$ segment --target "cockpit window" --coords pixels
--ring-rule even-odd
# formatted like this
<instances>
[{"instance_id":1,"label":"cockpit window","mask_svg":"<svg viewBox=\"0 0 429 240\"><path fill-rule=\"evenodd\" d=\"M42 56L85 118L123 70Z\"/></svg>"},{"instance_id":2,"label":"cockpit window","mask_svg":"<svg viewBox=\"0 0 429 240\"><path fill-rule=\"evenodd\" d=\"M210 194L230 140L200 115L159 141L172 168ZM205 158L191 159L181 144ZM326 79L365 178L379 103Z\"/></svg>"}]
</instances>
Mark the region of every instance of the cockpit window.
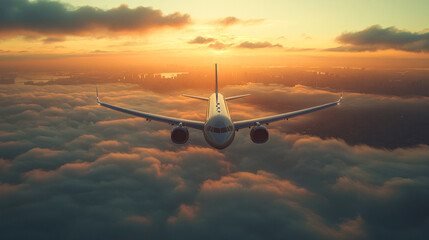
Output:
<instances>
[{"instance_id":1,"label":"cockpit window","mask_svg":"<svg viewBox=\"0 0 429 240\"><path fill-rule=\"evenodd\" d=\"M233 126L229 126L221 128L211 127L213 126L208 126L207 129L209 132L222 133L233 131Z\"/></svg>"}]
</instances>

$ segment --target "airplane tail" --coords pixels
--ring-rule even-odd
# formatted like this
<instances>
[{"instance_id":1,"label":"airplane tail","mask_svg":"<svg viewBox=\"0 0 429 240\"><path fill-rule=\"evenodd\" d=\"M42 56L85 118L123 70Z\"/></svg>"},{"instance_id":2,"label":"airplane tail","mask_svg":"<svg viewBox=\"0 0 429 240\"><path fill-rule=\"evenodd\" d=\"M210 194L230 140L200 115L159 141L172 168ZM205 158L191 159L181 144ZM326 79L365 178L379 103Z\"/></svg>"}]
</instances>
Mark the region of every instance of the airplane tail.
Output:
<instances>
[{"instance_id":1,"label":"airplane tail","mask_svg":"<svg viewBox=\"0 0 429 240\"><path fill-rule=\"evenodd\" d=\"M216 98L216 102L218 102L218 81L217 68L217 64L215 64L215 88Z\"/></svg>"},{"instance_id":2,"label":"airplane tail","mask_svg":"<svg viewBox=\"0 0 429 240\"><path fill-rule=\"evenodd\" d=\"M96 97L97 103L98 104L100 104L98 91L98 87L96 87L96 93L97 99Z\"/></svg>"}]
</instances>

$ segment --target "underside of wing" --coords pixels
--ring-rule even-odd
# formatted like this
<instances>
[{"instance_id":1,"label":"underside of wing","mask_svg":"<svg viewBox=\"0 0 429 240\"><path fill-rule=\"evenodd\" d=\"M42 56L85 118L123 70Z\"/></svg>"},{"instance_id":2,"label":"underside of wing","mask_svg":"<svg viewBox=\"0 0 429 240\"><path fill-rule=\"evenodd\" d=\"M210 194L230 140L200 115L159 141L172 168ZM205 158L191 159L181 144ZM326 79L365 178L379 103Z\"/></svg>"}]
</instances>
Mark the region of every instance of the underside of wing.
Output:
<instances>
[{"instance_id":1,"label":"underside of wing","mask_svg":"<svg viewBox=\"0 0 429 240\"><path fill-rule=\"evenodd\" d=\"M295 117L313 112L321 110L327 108L339 105L342 101L342 93L338 101L318 106L291 112L275 115L266 117L251 119L250 120L238 121L234 123L234 126L236 130L243 128L254 126L261 124L266 124Z\"/></svg>"}]
</instances>

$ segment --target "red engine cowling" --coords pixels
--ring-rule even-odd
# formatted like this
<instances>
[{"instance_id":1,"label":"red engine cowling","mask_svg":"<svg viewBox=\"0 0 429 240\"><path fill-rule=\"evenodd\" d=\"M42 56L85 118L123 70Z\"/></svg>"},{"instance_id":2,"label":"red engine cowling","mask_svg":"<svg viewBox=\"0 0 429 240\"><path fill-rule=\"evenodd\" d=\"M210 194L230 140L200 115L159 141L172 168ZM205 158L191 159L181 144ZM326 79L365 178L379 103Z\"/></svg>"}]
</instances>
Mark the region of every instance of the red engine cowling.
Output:
<instances>
[{"instance_id":1,"label":"red engine cowling","mask_svg":"<svg viewBox=\"0 0 429 240\"><path fill-rule=\"evenodd\" d=\"M174 143L179 144L184 144L188 141L189 137L189 133L187 128L180 126L173 128L171 132L171 139Z\"/></svg>"},{"instance_id":2,"label":"red engine cowling","mask_svg":"<svg viewBox=\"0 0 429 240\"><path fill-rule=\"evenodd\" d=\"M256 126L251 129L250 134L251 140L255 143L259 144L264 143L269 140L269 134L267 128L259 125L260 126Z\"/></svg>"}]
</instances>

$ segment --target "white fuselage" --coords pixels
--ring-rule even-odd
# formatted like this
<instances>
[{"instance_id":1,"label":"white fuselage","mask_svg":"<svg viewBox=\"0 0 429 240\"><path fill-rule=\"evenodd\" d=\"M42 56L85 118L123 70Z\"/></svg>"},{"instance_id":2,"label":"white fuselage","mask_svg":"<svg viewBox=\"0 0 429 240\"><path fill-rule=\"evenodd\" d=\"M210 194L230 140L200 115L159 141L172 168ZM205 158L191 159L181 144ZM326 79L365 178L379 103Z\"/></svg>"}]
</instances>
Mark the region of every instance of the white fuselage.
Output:
<instances>
[{"instance_id":1,"label":"white fuselage","mask_svg":"<svg viewBox=\"0 0 429 240\"><path fill-rule=\"evenodd\" d=\"M208 144L215 148L219 149L223 149L227 147L231 144L233 140L235 135L235 131L234 126L232 122L226 102L222 94L218 93L216 98L216 93L213 93L210 97L208 102L208 106L206 116L206 120L203 131L204 136Z\"/></svg>"}]
</instances>

